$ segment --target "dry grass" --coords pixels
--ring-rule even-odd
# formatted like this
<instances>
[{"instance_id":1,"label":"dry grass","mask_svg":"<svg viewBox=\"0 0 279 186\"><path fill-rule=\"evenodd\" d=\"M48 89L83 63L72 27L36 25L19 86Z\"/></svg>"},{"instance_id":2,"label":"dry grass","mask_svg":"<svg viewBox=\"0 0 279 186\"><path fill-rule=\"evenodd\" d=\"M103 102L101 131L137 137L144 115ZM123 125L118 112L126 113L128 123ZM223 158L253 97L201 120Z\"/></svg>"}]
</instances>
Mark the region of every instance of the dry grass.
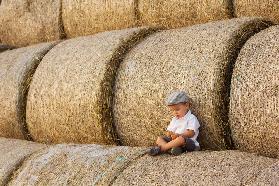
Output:
<instances>
[{"instance_id":1,"label":"dry grass","mask_svg":"<svg viewBox=\"0 0 279 186\"><path fill-rule=\"evenodd\" d=\"M35 154L28 158L14 176L9 185L89 185L109 185L125 168L130 162L143 155L146 150L141 148L119 147L114 147L94 145L57 145Z\"/></svg>"},{"instance_id":2,"label":"dry grass","mask_svg":"<svg viewBox=\"0 0 279 186\"><path fill-rule=\"evenodd\" d=\"M28 127L34 140L49 143L57 143L66 142L85 143L116 144L117 138L112 123L112 109L113 87L116 70L125 55L135 44L154 31L153 29L141 28L134 28L118 31L105 32L92 36L82 37L65 41L58 45L45 56L37 69L32 82L28 96L27 109L27 119Z\"/></svg>"},{"instance_id":3,"label":"dry grass","mask_svg":"<svg viewBox=\"0 0 279 186\"><path fill-rule=\"evenodd\" d=\"M200 135L200 141L203 148L218 149L232 148L230 136L230 131L228 123L228 111L230 79L234 62L241 47L250 36L264 28L268 27L269 23L261 19L255 18L246 18L244 19L235 19L194 26L180 29L163 31L150 36L134 48L129 52L120 66L118 74L116 78L114 112L116 128L119 135L124 145L141 146L152 145L168 124L170 120L170 114L167 107L164 105L166 96L173 90L179 89L184 90L192 97L194 106L193 110L202 124L202 129Z\"/></svg>"},{"instance_id":4,"label":"dry grass","mask_svg":"<svg viewBox=\"0 0 279 186\"><path fill-rule=\"evenodd\" d=\"M258 174L258 172L273 164L277 160L269 158L257 156L253 154L234 151L222 151L208 152L204 151L202 152L196 152L183 154L179 156L173 157L166 155L157 157L143 156L132 164L119 175L114 182L113 185L237 185L245 185L252 182Z\"/></svg>"},{"instance_id":5,"label":"dry grass","mask_svg":"<svg viewBox=\"0 0 279 186\"><path fill-rule=\"evenodd\" d=\"M220 0L189 0L185 1L179 0L139 0L139 21L141 25L156 26L163 26L167 28L173 28L187 26L217 20L232 18L232 5L231 1L227 0L222 1Z\"/></svg>"},{"instance_id":6,"label":"dry grass","mask_svg":"<svg viewBox=\"0 0 279 186\"><path fill-rule=\"evenodd\" d=\"M0 26L0 39L3 43L15 46L25 46L36 43L57 40L61 38L62 31L62 27L60 17L60 0L45 1L37 0L23 0L19 1L9 0L3 0L0 9L0 24L5 26Z\"/></svg>"},{"instance_id":7,"label":"dry grass","mask_svg":"<svg viewBox=\"0 0 279 186\"><path fill-rule=\"evenodd\" d=\"M24 160L26 158L36 151L37 151L45 147L45 145L39 144L34 143L26 141L12 139L0 138L0 185L6 185L10 178L13 172L14 171L19 167Z\"/></svg>"},{"instance_id":8,"label":"dry grass","mask_svg":"<svg viewBox=\"0 0 279 186\"><path fill-rule=\"evenodd\" d=\"M279 153L279 83L279 26L274 26L261 32L250 39L248 41L241 50L236 63L233 74L231 91L230 114L230 121L232 130L233 138L238 148L244 151L254 152L271 157L278 157Z\"/></svg>"},{"instance_id":9,"label":"dry grass","mask_svg":"<svg viewBox=\"0 0 279 186\"><path fill-rule=\"evenodd\" d=\"M279 23L279 1L277 0L236 0L234 1L235 13L237 17L241 17L245 16L246 17L250 16L255 16L268 18L276 23Z\"/></svg>"},{"instance_id":10,"label":"dry grass","mask_svg":"<svg viewBox=\"0 0 279 186\"><path fill-rule=\"evenodd\" d=\"M66 35L71 38L78 36L91 35L100 32L112 30L121 29L127 28L135 26L136 22L135 11L135 0L117 0L119 1L111 0L102 1L98 0L63 0L63 5L62 14Z\"/></svg>"},{"instance_id":11,"label":"dry grass","mask_svg":"<svg viewBox=\"0 0 279 186\"><path fill-rule=\"evenodd\" d=\"M27 94L30 82L32 79L33 74L37 66L44 55L53 47L54 43L43 43L28 47L5 51L0 54L0 109L0 136L4 137L13 138L28 138L28 131L26 127L25 119L26 101Z\"/></svg>"}]
</instances>

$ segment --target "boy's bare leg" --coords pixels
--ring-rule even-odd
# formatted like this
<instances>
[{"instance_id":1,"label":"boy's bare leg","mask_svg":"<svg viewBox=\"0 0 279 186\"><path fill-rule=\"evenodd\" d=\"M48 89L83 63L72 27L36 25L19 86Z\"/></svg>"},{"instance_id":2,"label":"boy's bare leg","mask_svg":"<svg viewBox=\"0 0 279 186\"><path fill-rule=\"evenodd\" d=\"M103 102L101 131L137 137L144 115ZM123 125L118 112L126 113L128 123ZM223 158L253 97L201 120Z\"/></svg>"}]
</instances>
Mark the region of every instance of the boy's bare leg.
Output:
<instances>
[{"instance_id":1,"label":"boy's bare leg","mask_svg":"<svg viewBox=\"0 0 279 186\"><path fill-rule=\"evenodd\" d=\"M161 147L167 144L167 143L161 136L157 138L156 143L159 147Z\"/></svg>"},{"instance_id":2,"label":"boy's bare leg","mask_svg":"<svg viewBox=\"0 0 279 186\"><path fill-rule=\"evenodd\" d=\"M163 152L168 150L174 147L178 147L184 145L185 141L185 139L181 136L180 136L175 139L167 143L165 141L164 145L162 142L162 146L159 147L161 147L161 151L163 151Z\"/></svg>"}]
</instances>

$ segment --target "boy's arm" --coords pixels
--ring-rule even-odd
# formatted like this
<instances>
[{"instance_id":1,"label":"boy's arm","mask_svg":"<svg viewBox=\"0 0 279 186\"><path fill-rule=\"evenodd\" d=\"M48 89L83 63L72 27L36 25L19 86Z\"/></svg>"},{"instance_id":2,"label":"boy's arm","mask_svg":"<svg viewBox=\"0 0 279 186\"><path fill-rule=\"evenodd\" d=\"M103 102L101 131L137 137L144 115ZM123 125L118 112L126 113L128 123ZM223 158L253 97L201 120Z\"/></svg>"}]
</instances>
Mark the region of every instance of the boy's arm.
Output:
<instances>
[{"instance_id":1,"label":"boy's arm","mask_svg":"<svg viewBox=\"0 0 279 186\"><path fill-rule=\"evenodd\" d=\"M185 129L187 130L182 134L181 135L188 138L192 138L195 134L194 130L189 129Z\"/></svg>"}]
</instances>

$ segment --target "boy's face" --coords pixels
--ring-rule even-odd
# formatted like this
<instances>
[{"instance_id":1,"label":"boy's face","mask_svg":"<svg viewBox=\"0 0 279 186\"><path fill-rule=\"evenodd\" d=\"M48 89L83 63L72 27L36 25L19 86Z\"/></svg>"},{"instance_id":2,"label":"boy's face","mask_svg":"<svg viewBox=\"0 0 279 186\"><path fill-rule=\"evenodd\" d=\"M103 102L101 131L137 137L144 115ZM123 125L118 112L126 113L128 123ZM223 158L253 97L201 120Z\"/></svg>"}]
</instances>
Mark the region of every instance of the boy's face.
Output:
<instances>
[{"instance_id":1,"label":"boy's face","mask_svg":"<svg viewBox=\"0 0 279 186\"><path fill-rule=\"evenodd\" d=\"M190 103L178 103L180 104L170 105L168 106L170 109L173 115L174 116L178 118L180 118L186 115L189 110L190 105L188 104Z\"/></svg>"}]
</instances>

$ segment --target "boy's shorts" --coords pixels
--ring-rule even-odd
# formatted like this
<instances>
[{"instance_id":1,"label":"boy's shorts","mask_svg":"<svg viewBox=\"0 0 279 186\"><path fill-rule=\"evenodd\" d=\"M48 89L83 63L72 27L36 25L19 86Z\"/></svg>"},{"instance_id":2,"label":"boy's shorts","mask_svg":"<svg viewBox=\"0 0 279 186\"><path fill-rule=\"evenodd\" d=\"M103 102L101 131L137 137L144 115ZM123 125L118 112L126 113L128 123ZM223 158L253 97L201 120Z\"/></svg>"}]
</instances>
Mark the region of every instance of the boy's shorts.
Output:
<instances>
[{"instance_id":1,"label":"boy's shorts","mask_svg":"<svg viewBox=\"0 0 279 186\"><path fill-rule=\"evenodd\" d=\"M185 140L185 144L182 146L180 147L184 149L182 150L185 151L189 152L199 150L199 147L196 147L195 142L191 139L183 136L184 140ZM162 137L166 142L170 142L172 140L171 137L166 136L162 136Z\"/></svg>"}]
</instances>

